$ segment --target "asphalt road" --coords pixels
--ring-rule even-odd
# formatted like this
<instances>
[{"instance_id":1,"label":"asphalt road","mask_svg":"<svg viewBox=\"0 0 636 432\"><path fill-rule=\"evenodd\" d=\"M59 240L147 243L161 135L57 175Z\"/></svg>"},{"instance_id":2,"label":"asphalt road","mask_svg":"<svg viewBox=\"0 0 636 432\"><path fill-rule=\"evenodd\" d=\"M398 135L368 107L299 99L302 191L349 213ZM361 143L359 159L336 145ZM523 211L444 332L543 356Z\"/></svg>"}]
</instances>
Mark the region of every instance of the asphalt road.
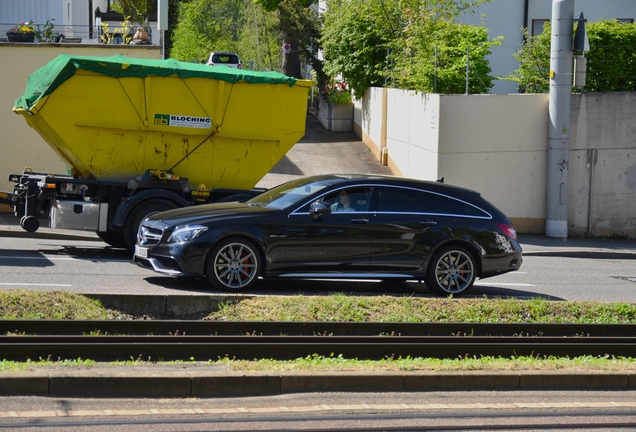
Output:
<instances>
[{"instance_id":1,"label":"asphalt road","mask_svg":"<svg viewBox=\"0 0 636 432\"><path fill-rule=\"evenodd\" d=\"M65 290L82 293L137 294L204 294L215 293L205 281L162 276L132 264L130 252L108 247L93 234L69 237L53 235L49 238L25 237L19 226L13 230L0 230L0 289L23 288L35 290ZM636 270L633 259L603 259L569 258L550 256L526 256L520 271L478 281L470 293L471 297L494 296L521 298L541 297L556 300L576 300L610 302L636 302ZM333 292L343 292L357 294L381 294L433 296L424 286L416 283L396 284L375 282L270 280L261 282L251 294L280 295L323 295Z\"/></svg>"},{"instance_id":2,"label":"asphalt road","mask_svg":"<svg viewBox=\"0 0 636 432\"><path fill-rule=\"evenodd\" d=\"M548 430L552 427L557 430L591 430L583 424L606 425L595 430L628 430L612 426L618 423L630 423L633 429L636 419L633 396L630 392L432 392L424 393L307 393L246 398L194 399L91 399L20 397L0 398L0 414L13 413L13 417L0 417L0 428L12 426L25 431L30 424L34 429L51 431L64 430L93 431L125 430L129 432L152 429L157 431L228 430L388 430L469 430Z\"/></svg>"}]
</instances>

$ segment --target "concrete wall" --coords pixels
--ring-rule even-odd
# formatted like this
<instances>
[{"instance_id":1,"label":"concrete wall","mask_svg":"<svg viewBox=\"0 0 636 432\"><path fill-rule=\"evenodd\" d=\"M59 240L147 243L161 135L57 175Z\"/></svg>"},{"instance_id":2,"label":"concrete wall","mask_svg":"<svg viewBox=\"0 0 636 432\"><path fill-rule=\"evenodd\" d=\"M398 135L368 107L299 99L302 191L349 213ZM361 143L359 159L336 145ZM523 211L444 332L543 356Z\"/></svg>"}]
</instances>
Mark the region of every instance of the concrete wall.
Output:
<instances>
[{"instance_id":1,"label":"concrete wall","mask_svg":"<svg viewBox=\"0 0 636 432\"><path fill-rule=\"evenodd\" d=\"M446 182L476 190L510 217L519 232L545 233L548 108L548 94L518 95L427 95L392 89L369 89L362 100L356 103L355 129L379 159L380 142L386 142L387 163L395 174L428 180L444 177ZM573 94L569 176L569 230L571 234L594 235L626 234L636 238L636 123L632 118L636 108L636 93ZM387 94L384 113L381 96Z\"/></svg>"},{"instance_id":2,"label":"concrete wall","mask_svg":"<svg viewBox=\"0 0 636 432\"><path fill-rule=\"evenodd\" d=\"M636 92L620 92L616 93L588 93L572 95L571 144L569 174L569 214L570 230L574 233L586 233L589 227L594 235L627 234L631 237L636 237L636 124L633 113L636 112Z\"/></svg>"},{"instance_id":3,"label":"concrete wall","mask_svg":"<svg viewBox=\"0 0 636 432\"><path fill-rule=\"evenodd\" d=\"M0 173L0 190L13 191L13 183L7 181L7 174L12 173L20 173L27 167L31 167L33 171L57 173L66 173L67 169L65 165L51 149L38 133L29 127L22 117L12 112L13 104L24 92L28 76L62 53L74 55L109 56L120 54L131 57L159 59L161 55L161 49L157 46L54 44L24 44L0 43L0 104Z\"/></svg>"},{"instance_id":4,"label":"concrete wall","mask_svg":"<svg viewBox=\"0 0 636 432\"><path fill-rule=\"evenodd\" d=\"M543 232L545 223L545 211L548 115L548 94L533 95L440 95L441 101L439 159L439 176L444 177L446 182L477 190L487 199L510 217L520 232Z\"/></svg>"}]
</instances>

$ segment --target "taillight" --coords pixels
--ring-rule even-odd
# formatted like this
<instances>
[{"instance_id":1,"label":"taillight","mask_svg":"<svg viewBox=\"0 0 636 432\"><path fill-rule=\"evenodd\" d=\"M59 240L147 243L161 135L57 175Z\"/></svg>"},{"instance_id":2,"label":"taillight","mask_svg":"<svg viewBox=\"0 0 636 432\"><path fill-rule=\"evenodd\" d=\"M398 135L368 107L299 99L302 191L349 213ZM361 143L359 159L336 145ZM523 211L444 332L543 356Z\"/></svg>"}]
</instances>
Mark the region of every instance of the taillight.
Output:
<instances>
[{"instance_id":1,"label":"taillight","mask_svg":"<svg viewBox=\"0 0 636 432\"><path fill-rule=\"evenodd\" d=\"M517 235L515 230L511 225L503 224L496 224L496 225L505 235L514 240L517 240Z\"/></svg>"}]
</instances>

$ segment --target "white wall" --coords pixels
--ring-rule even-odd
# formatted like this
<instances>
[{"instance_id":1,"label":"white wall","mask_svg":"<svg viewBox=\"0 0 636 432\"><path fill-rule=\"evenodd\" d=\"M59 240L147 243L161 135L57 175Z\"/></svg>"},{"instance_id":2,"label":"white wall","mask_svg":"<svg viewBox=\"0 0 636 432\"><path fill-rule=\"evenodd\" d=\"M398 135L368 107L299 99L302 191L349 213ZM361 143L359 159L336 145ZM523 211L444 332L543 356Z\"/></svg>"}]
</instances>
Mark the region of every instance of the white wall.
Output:
<instances>
[{"instance_id":1,"label":"white wall","mask_svg":"<svg viewBox=\"0 0 636 432\"><path fill-rule=\"evenodd\" d=\"M440 96L435 94L416 93L402 90L390 89L387 96L387 132L386 144L391 163L396 165L404 176L413 177L429 180L435 180L439 178L438 168L439 118L439 110Z\"/></svg>"},{"instance_id":2,"label":"white wall","mask_svg":"<svg viewBox=\"0 0 636 432\"><path fill-rule=\"evenodd\" d=\"M447 183L476 190L510 217L519 232L545 233L548 106L548 94L506 95L427 95L398 90L369 89L358 105L355 129L371 149L377 149L377 143L385 141L388 152L388 164L395 174L428 180L444 177ZM592 235L626 234L636 238L636 122L632 119L636 108L636 92L574 94L572 99L570 157L568 194L569 206L569 233L585 235L589 229ZM383 91L387 92L385 127L378 101ZM596 155L598 161L587 166L589 154ZM384 138L376 132L386 130Z\"/></svg>"}]
</instances>

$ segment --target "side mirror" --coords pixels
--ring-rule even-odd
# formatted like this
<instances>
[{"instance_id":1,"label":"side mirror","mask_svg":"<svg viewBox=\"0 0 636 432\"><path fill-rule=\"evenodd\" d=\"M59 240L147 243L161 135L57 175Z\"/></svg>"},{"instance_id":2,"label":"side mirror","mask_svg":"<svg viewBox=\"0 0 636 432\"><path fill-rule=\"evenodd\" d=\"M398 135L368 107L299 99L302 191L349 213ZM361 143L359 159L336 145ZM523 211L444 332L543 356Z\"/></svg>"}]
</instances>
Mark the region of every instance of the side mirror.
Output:
<instances>
[{"instance_id":1,"label":"side mirror","mask_svg":"<svg viewBox=\"0 0 636 432\"><path fill-rule=\"evenodd\" d=\"M315 201L310 206L309 215L312 219L317 220L324 214L331 214L331 207L329 204L322 201Z\"/></svg>"}]
</instances>

